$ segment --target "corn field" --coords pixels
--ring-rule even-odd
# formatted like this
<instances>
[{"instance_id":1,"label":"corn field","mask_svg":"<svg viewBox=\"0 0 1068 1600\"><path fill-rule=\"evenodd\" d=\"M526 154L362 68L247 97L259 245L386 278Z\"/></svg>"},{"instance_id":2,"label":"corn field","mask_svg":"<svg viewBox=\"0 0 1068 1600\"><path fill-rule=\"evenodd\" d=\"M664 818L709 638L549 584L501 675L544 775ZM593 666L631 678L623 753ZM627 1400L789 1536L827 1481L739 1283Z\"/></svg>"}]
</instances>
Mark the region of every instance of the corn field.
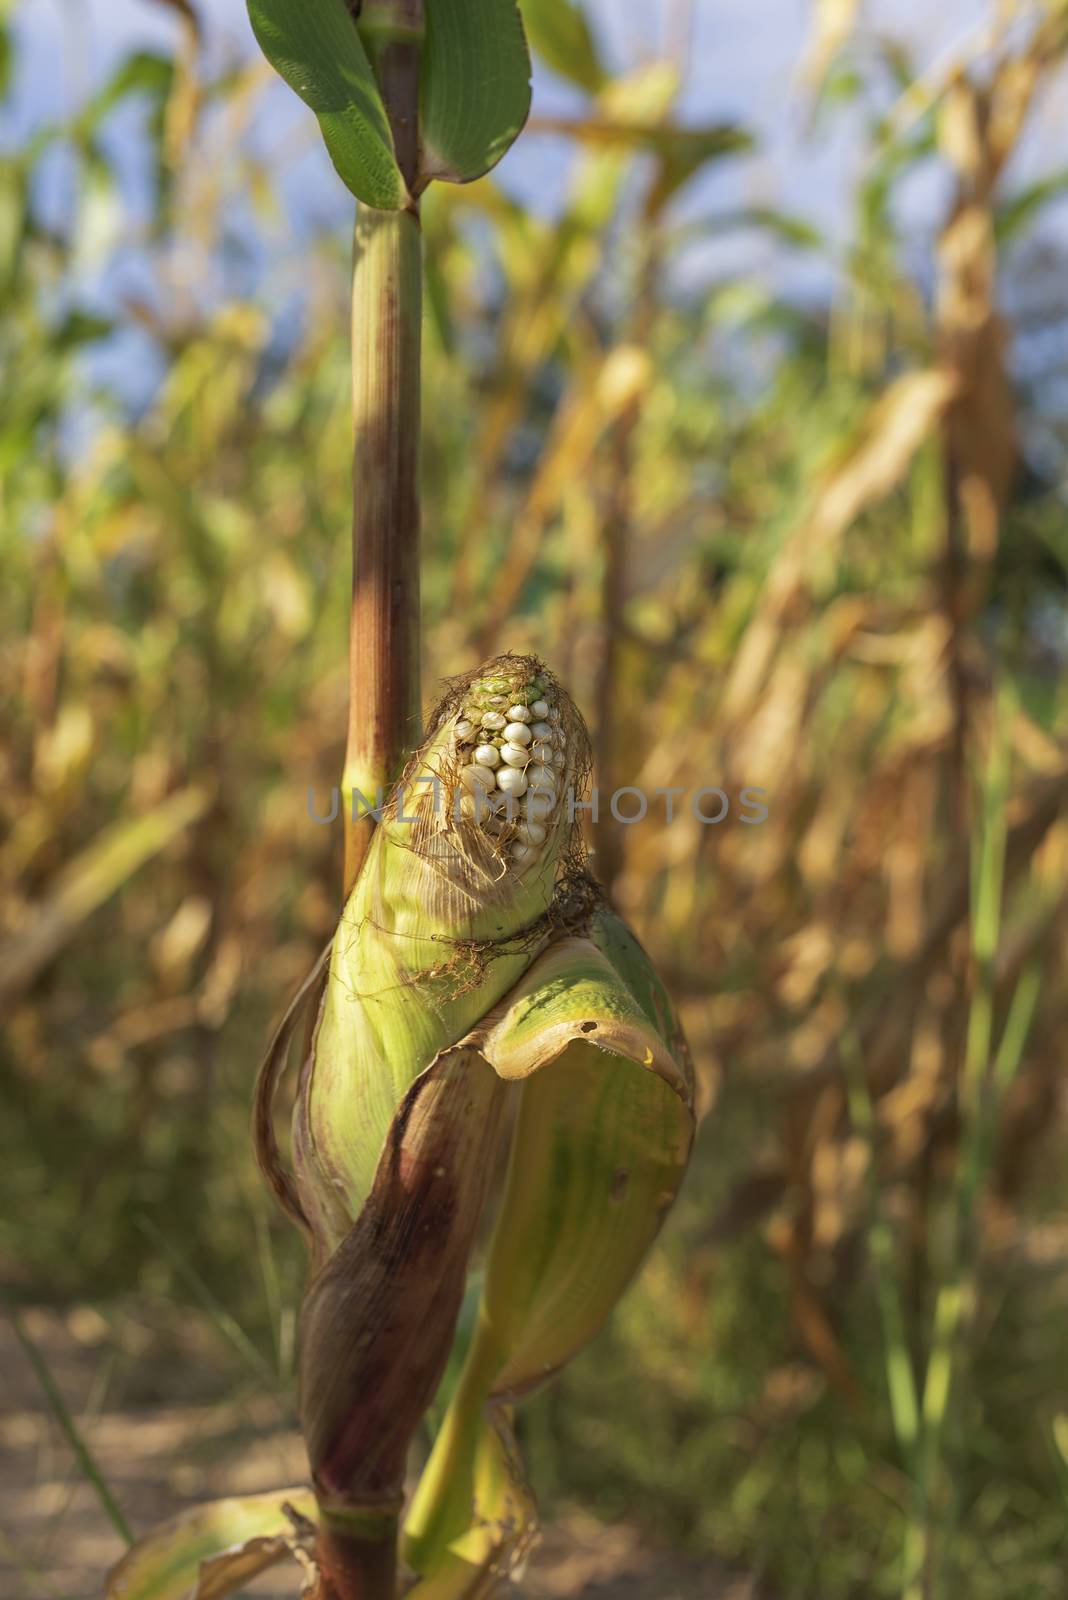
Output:
<instances>
[{"instance_id":1,"label":"corn field","mask_svg":"<svg viewBox=\"0 0 1068 1600\"><path fill-rule=\"evenodd\" d=\"M595 944L607 963L631 926L653 966L645 1017L611 1011L650 1097L633 1114L655 1147L660 1237L611 1318L583 1349L559 1335L559 1374L511 1419L544 1525L578 1512L706 1570L742 1575L754 1600L1059 1600L1068 1590L1068 972L1068 365L1068 10L1061 0L971 0L947 48L853 0L810 0L791 84L791 138L816 156L837 138L852 149L832 227L774 179L783 155L756 117L692 92L718 8L661 3L638 26L578 0L522 0L535 86L530 121L501 165L467 183L434 183L422 198L422 668L423 769L457 726L470 812L494 781L527 801L506 842L519 888L507 907L485 889L464 938L543 915L558 859L597 876L609 899ZM42 1427L111 1509L108 1559L69 1593L99 1594L126 1519L95 1459L92 1406L72 1417L34 1339L35 1316L93 1315L101 1383L161 1405L167 1369L197 1334L196 1394L267 1396L289 1422L311 1350L350 1400L344 1353L309 1294L302 1242L261 1183L247 1125L263 1045L338 928L352 771L345 749L353 445L350 214L317 201L335 179L311 118L257 53L243 9L228 29L206 0L135 0L161 42L125 46L101 75L82 56L83 7L57 5L51 31L62 109L31 115L42 50L27 0L0 3L0 996L0 1277L5 1307L51 1400ZM326 1067L299 1092L293 1203L321 1269L359 1214L396 1107L360 1102L336 1147ZM445 1547L464 1499L462 1400L480 1358L457 1268L460 1340L413 1414L408 1469L429 1463L406 1550ZM398 1047L369 1021L360 1051L389 1060L398 1094L526 974L530 952L512 945L454 1001L463 1026ZM44 1496L35 1523L0 1512L0 1573L16 1600L56 1595L64 1509ZM482 1063L467 1089L473 1284L495 1269L477 1208L504 1171L490 1135L506 1122L502 1084ZM381 895L405 853L387 816L365 854L352 927L388 922ZM573 833L530 802L558 774L593 776ZM335 938L330 972L351 990L404 960ZM425 861L404 937L447 895ZM506 1017L485 1049L503 1080L520 1049ZM607 1253L568 1216L559 1236L591 1270ZM303 1408L312 1467L337 1444ZM191 1454L172 1508L205 1500ZM345 1026L326 1007L323 1051Z\"/></svg>"}]
</instances>

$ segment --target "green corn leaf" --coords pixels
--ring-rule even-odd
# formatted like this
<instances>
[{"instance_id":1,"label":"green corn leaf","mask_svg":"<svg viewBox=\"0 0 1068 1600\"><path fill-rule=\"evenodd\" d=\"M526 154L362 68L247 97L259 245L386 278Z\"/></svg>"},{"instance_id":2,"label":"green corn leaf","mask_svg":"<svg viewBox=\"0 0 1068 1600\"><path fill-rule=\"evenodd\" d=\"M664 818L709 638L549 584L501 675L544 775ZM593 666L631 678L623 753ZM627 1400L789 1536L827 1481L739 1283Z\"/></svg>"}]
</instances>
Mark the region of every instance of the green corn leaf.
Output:
<instances>
[{"instance_id":1,"label":"green corn leaf","mask_svg":"<svg viewBox=\"0 0 1068 1600\"><path fill-rule=\"evenodd\" d=\"M672 122L647 120L640 115L601 115L583 118L544 118L539 121L539 129L564 135L589 145L651 154L658 159L659 165L650 196L650 205L660 206L708 163L752 150L753 135L735 123L725 122L690 127Z\"/></svg>"},{"instance_id":2,"label":"green corn leaf","mask_svg":"<svg viewBox=\"0 0 1068 1600\"><path fill-rule=\"evenodd\" d=\"M433 1573L419 1580L405 1600L485 1600L500 1593L502 1578L519 1579L527 1556L536 1539L538 1528L536 1504L524 1473L512 1430L510 1412L499 1407L481 1430L474 1468L470 1526L435 1563Z\"/></svg>"},{"instance_id":3,"label":"green corn leaf","mask_svg":"<svg viewBox=\"0 0 1068 1600\"><path fill-rule=\"evenodd\" d=\"M586 18L579 6L571 0L523 0L523 18L529 40L535 51L554 72L592 94L597 93L605 84L607 76Z\"/></svg>"},{"instance_id":4,"label":"green corn leaf","mask_svg":"<svg viewBox=\"0 0 1068 1600\"><path fill-rule=\"evenodd\" d=\"M523 1082L504 1197L492 1237L479 1320L459 1384L414 1502L406 1531L406 1557L419 1572L430 1572L467 1526L476 1466L498 1410L536 1387L575 1354L597 1332L637 1269L674 1198L687 1163L693 1130L692 1077L686 1045L661 985L638 944L620 920L605 910L595 919L590 938L566 938L552 945L469 1039L502 1078Z\"/></svg>"},{"instance_id":5,"label":"green corn leaf","mask_svg":"<svg viewBox=\"0 0 1068 1600\"><path fill-rule=\"evenodd\" d=\"M316 1514L316 1500L308 1488L301 1486L255 1495L220 1500L170 1518L133 1546L105 1578L105 1600L219 1600L235 1592L257 1574L302 1552L314 1531L310 1523Z\"/></svg>"},{"instance_id":6,"label":"green corn leaf","mask_svg":"<svg viewBox=\"0 0 1068 1600\"><path fill-rule=\"evenodd\" d=\"M389 122L366 50L343 0L248 0L249 17L258 43L275 70L315 113L334 166L350 191L365 204L383 210L402 210L411 202L396 159Z\"/></svg>"},{"instance_id":7,"label":"green corn leaf","mask_svg":"<svg viewBox=\"0 0 1068 1600\"><path fill-rule=\"evenodd\" d=\"M83 141L91 138L111 111L129 96L143 94L157 104L162 103L171 91L174 74L174 64L171 58L142 50L126 57L108 81L79 113L73 124L73 133Z\"/></svg>"},{"instance_id":8,"label":"green corn leaf","mask_svg":"<svg viewBox=\"0 0 1068 1600\"><path fill-rule=\"evenodd\" d=\"M1011 195L998 207L995 218L996 241L1003 246L1009 244L1029 226L1046 206L1061 199L1068 190L1068 168L1061 168L1026 186Z\"/></svg>"},{"instance_id":9,"label":"green corn leaf","mask_svg":"<svg viewBox=\"0 0 1068 1600\"><path fill-rule=\"evenodd\" d=\"M500 160L525 124L530 104L530 61L516 0L426 0L426 28L421 65L420 170L423 183L435 178L455 183L468 182L484 175Z\"/></svg>"}]
</instances>

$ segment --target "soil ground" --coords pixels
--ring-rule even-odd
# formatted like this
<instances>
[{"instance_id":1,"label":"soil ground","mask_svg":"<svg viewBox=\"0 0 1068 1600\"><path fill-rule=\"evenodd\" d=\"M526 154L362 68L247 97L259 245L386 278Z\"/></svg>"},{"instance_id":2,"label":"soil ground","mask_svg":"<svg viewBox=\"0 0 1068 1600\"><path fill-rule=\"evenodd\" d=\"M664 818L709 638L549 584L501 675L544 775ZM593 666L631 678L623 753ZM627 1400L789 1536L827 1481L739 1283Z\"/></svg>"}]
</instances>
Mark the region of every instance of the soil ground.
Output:
<instances>
[{"instance_id":1,"label":"soil ground","mask_svg":"<svg viewBox=\"0 0 1068 1600\"><path fill-rule=\"evenodd\" d=\"M252 1492L307 1480L302 1446L284 1401L262 1390L220 1389L218 1353L194 1333L161 1349L152 1327L136 1313L125 1319L118 1355L114 1330L90 1309L22 1312L23 1325L44 1358L104 1477L136 1533L185 1506L229 1493ZM0 1326L0 1593L4 1600L100 1600L103 1574L122 1552L122 1544L72 1454L10 1323ZM755 1585L714 1565L687 1561L653 1546L623 1523L607 1527L576 1508L552 1519L516 1596L522 1600L768 1600ZM246 1588L249 1596L293 1597L294 1583L276 1571Z\"/></svg>"}]
</instances>

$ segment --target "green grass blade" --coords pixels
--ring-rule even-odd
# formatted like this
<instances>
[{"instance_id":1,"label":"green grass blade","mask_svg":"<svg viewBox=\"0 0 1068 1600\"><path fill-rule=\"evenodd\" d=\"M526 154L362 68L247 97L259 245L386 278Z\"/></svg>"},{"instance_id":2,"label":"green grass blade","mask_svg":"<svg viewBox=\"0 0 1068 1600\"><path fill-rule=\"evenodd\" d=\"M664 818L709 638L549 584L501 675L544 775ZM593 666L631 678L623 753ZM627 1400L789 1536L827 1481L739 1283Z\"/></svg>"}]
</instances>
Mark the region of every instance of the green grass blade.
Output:
<instances>
[{"instance_id":1,"label":"green grass blade","mask_svg":"<svg viewBox=\"0 0 1068 1600\"><path fill-rule=\"evenodd\" d=\"M848 1030L842 1040L842 1055L846 1073L851 1118L855 1129L867 1146L870 1203L869 1246L884 1344L884 1362L893 1426L898 1445L906 1462L912 1462L919 1431L919 1410L915 1378L907 1339L904 1309L896 1275L893 1235L881 1202L876 1161L874 1112L854 1030Z\"/></svg>"},{"instance_id":2,"label":"green grass blade","mask_svg":"<svg viewBox=\"0 0 1068 1600\"><path fill-rule=\"evenodd\" d=\"M96 1493L101 1505L117 1533L128 1546L134 1543L134 1535L77 1425L65 1401L43 1354L26 1329L14 1308L8 1306L7 1311L15 1333L32 1367L52 1411L71 1448L81 1471Z\"/></svg>"},{"instance_id":3,"label":"green grass blade","mask_svg":"<svg viewBox=\"0 0 1068 1600\"><path fill-rule=\"evenodd\" d=\"M189 1263L151 1218L142 1214L136 1220L136 1224L167 1256L179 1276L187 1285L221 1335L228 1341L260 1381L288 1405L288 1398L270 1365L234 1317L219 1301Z\"/></svg>"}]
</instances>

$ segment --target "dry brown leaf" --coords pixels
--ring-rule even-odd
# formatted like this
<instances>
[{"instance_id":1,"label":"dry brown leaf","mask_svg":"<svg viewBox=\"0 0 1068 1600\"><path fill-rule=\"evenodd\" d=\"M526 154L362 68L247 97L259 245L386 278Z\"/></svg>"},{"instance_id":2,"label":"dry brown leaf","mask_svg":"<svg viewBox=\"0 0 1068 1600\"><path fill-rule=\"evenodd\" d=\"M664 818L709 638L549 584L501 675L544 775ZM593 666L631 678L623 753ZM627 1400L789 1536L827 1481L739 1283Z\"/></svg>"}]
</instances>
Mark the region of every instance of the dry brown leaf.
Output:
<instances>
[{"instance_id":1,"label":"dry brown leaf","mask_svg":"<svg viewBox=\"0 0 1068 1600\"><path fill-rule=\"evenodd\" d=\"M745 633L725 690L724 711L732 720L747 712L762 686L791 614L799 620L808 614L805 592L811 554L833 547L861 512L887 496L902 480L918 450L931 433L959 391L957 374L936 367L902 376L873 404L843 458L825 475L806 519L773 565L758 608Z\"/></svg>"}]
</instances>

